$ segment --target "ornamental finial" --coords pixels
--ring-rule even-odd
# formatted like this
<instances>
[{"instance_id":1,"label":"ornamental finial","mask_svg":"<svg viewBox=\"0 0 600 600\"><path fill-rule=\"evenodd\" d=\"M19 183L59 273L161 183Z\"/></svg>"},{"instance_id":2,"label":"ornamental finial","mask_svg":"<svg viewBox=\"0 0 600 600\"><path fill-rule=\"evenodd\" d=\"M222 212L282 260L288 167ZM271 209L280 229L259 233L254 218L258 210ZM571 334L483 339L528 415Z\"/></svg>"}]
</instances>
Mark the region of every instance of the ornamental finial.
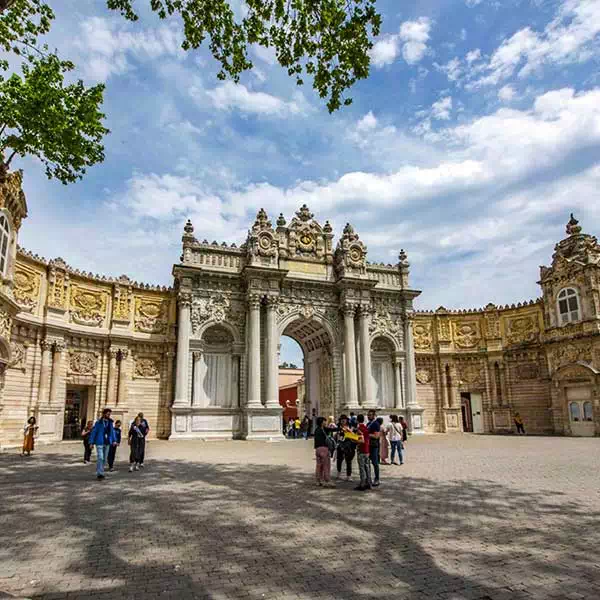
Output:
<instances>
[{"instance_id":1,"label":"ornamental finial","mask_svg":"<svg viewBox=\"0 0 600 600\"><path fill-rule=\"evenodd\" d=\"M567 235L575 235L581 233L582 228L578 225L579 221L575 218L573 213L571 213L569 222L567 223L566 230Z\"/></svg>"}]
</instances>

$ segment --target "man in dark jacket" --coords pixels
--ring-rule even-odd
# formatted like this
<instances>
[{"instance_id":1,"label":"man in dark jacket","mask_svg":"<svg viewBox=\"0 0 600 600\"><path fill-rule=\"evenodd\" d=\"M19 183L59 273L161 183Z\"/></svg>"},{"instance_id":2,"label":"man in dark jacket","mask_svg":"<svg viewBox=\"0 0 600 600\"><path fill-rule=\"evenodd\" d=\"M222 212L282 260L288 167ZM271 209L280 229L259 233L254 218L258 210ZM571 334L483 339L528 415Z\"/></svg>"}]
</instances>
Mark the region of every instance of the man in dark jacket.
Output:
<instances>
[{"instance_id":1,"label":"man in dark jacket","mask_svg":"<svg viewBox=\"0 0 600 600\"><path fill-rule=\"evenodd\" d=\"M96 474L98 479L101 480L105 478L104 469L106 463L108 459L109 448L117 443L112 419L111 418L112 409L106 408L102 412L102 417L97 420L88 438L88 443L92 446L96 446L97 466Z\"/></svg>"}]
</instances>

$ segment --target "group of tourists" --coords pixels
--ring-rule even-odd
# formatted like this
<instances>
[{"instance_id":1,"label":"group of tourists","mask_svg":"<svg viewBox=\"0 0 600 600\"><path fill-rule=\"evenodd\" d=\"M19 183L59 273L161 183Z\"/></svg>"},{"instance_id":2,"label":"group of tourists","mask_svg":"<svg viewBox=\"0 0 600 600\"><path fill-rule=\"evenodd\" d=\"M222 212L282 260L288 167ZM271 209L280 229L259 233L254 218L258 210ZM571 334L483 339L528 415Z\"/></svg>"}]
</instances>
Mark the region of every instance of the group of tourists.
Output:
<instances>
[{"instance_id":1,"label":"group of tourists","mask_svg":"<svg viewBox=\"0 0 600 600\"><path fill-rule=\"evenodd\" d=\"M83 427L81 433L84 449L83 464L90 464L93 448L96 453L96 475L99 480L105 479L106 471L113 473L117 450L122 440L122 422L118 420L114 421L111 417L112 412L110 408L104 408L101 416L95 423L89 419ZM130 423L127 440L130 448L129 465L129 472L137 471L144 466L146 439L150 430L149 424L141 411ZM35 417L31 416L24 427L24 439L22 455L30 456L34 448L34 442L38 429Z\"/></svg>"},{"instance_id":2,"label":"group of tourists","mask_svg":"<svg viewBox=\"0 0 600 600\"><path fill-rule=\"evenodd\" d=\"M317 417L314 438L314 444L316 459L316 482L318 486L331 487L335 485L331 480L331 461L335 455L338 479L342 477L342 469L345 463L346 481L352 481L352 466L356 455L359 470L360 482L354 489L358 491L365 491L380 485L380 464L404 465L404 452L407 441L407 424L402 416L391 415L389 424L385 427L383 418L377 416L375 410L368 410L366 423L364 414L341 415L337 425L330 416L328 420L323 417ZM395 459L397 454L398 463Z\"/></svg>"}]
</instances>

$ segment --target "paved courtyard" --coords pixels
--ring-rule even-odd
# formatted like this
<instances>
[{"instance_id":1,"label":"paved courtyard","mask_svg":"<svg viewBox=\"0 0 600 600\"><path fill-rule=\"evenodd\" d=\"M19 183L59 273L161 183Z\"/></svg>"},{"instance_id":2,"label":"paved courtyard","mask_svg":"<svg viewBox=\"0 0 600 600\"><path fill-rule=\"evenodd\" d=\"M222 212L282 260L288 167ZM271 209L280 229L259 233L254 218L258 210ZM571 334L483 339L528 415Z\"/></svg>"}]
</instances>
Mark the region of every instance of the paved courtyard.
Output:
<instances>
[{"instance_id":1,"label":"paved courtyard","mask_svg":"<svg viewBox=\"0 0 600 600\"><path fill-rule=\"evenodd\" d=\"M312 442L294 441L270 444L241 442L149 442L146 471L129 474L123 461L106 482L95 481L93 465L80 464L81 444L66 443L42 448L30 459L20 458L15 451L0 454L0 597L59 598L91 598L330 599L406 598L411 599L600 599L600 440L571 438L460 436L413 437L409 442L406 466L382 467L382 487L367 493L353 492L354 483L339 483L335 490L314 487ZM118 459L126 459L126 448L122 447Z\"/></svg>"}]
</instances>

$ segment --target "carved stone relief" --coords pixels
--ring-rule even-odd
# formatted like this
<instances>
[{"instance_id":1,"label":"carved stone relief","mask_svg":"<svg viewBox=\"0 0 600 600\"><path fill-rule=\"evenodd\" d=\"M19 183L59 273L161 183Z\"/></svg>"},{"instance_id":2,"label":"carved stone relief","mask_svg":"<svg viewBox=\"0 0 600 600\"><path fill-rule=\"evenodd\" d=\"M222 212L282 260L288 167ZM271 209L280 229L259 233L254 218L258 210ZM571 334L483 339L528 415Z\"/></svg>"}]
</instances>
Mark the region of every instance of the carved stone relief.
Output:
<instances>
[{"instance_id":1,"label":"carved stone relief","mask_svg":"<svg viewBox=\"0 0 600 600\"><path fill-rule=\"evenodd\" d=\"M195 335L203 323L210 320L219 323L223 322L226 318L230 305L230 300L223 294L218 294L207 299L201 298L195 298L192 305L191 318L192 330Z\"/></svg>"},{"instance_id":2,"label":"carved stone relief","mask_svg":"<svg viewBox=\"0 0 600 600\"><path fill-rule=\"evenodd\" d=\"M160 359L156 357L148 357L136 356L134 359L134 378L158 379L160 375Z\"/></svg>"},{"instance_id":3,"label":"carved stone relief","mask_svg":"<svg viewBox=\"0 0 600 600\"><path fill-rule=\"evenodd\" d=\"M439 341L451 341L451 336L450 321L446 319L438 319L438 337Z\"/></svg>"},{"instance_id":4,"label":"carved stone relief","mask_svg":"<svg viewBox=\"0 0 600 600\"><path fill-rule=\"evenodd\" d=\"M418 368L416 371L416 379L419 384L426 384L430 383L432 378L429 370L424 368Z\"/></svg>"},{"instance_id":5,"label":"carved stone relief","mask_svg":"<svg viewBox=\"0 0 600 600\"><path fill-rule=\"evenodd\" d=\"M570 379L587 380L591 379L592 375L590 371L581 366L575 366L568 367L564 369L560 372L560 379Z\"/></svg>"},{"instance_id":6,"label":"carved stone relief","mask_svg":"<svg viewBox=\"0 0 600 600\"><path fill-rule=\"evenodd\" d=\"M168 323L168 300L160 298L144 297L139 296L135 298L135 314L134 323L135 331L146 333L162 334L166 331Z\"/></svg>"},{"instance_id":7,"label":"carved stone relief","mask_svg":"<svg viewBox=\"0 0 600 600\"><path fill-rule=\"evenodd\" d=\"M4 337L8 341L10 339L12 324L12 318L6 309L0 306L0 336Z\"/></svg>"},{"instance_id":8,"label":"carved stone relief","mask_svg":"<svg viewBox=\"0 0 600 600\"><path fill-rule=\"evenodd\" d=\"M457 322L453 322L454 339L456 344L459 348L471 348L476 347L480 339L479 328L476 321L461 321Z\"/></svg>"},{"instance_id":9,"label":"carved stone relief","mask_svg":"<svg viewBox=\"0 0 600 600\"><path fill-rule=\"evenodd\" d=\"M591 363L592 359L592 351L590 343L578 345L569 342L568 344L560 346L552 351L551 356L551 360L552 368L555 370L567 364L579 361L582 361Z\"/></svg>"},{"instance_id":10,"label":"carved stone relief","mask_svg":"<svg viewBox=\"0 0 600 600\"><path fill-rule=\"evenodd\" d=\"M473 385L471 384L479 383L481 379L481 366L476 364L468 364L460 367L459 372L459 378L462 382Z\"/></svg>"},{"instance_id":11,"label":"carved stone relief","mask_svg":"<svg viewBox=\"0 0 600 600\"><path fill-rule=\"evenodd\" d=\"M414 345L415 349L426 349L431 348L431 325L428 323L417 322L413 322L413 333Z\"/></svg>"},{"instance_id":12,"label":"carved stone relief","mask_svg":"<svg viewBox=\"0 0 600 600\"><path fill-rule=\"evenodd\" d=\"M371 334L377 333L386 334L394 338L402 338L402 324L400 320L392 317L389 312L376 312L371 318L369 326L369 330Z\"/></svg>"},{"instance_id":13,"label":"carved stone relief","mask_svg":"<svg viewBox=\"0 0 600 600\"><path fill-rule=\"evenodd\" d=\"M107 298L106 292L87 289L73 284L71 289L70 308L70 316L72 321L78 324L97 327L102 327L106 318Z\"/></svg>"},{"instance_id":14,"label":"carved stone relief","mask_svg":"<svg viewBox=\"0 0 600 600\"><path fill-rule=\"evenodd\" d=\"M98 353L81 351L72 351L69 356L68 373L74 375L95 375L97 370L98 362Z\"/></svg>"},{"instance_id":15,"label":"carved stone relief","mask_svg":"<svg viewBox=\"0 0 600 600\"><path fill-rule=\"evenodd\" d=\"M11 354L11 359L8 365L9 368L22 369L26 369L26 359L27 347L23 344L15 342L10 342Z\"/></svg>"},{"instance_id":16,"label":"carved stone relief","mask_svg":"<svg viewBox=\"0 0 600 600\"><path fill-rule=\"evenodd\" d=\"M14 283L13 291L15 299L20 308L25 311L31 312L37 307L39 295L40 283L40 274L29 270L21 266L16 266L14 272L13 285Z\"/></svg>"},{"instance_id":17,"label":"carved stone relief","mask_svg":"<svg viewBox=\"0 0 600 600\"><path fill-rule=\"evenodd\" d=\"M515 366L515 373L517 380L531 380L539 378L540 371L538 363L534 362L528 362Z\"/></svg>"},{"instance_id":18,"label":"carved stone relief","mask_svg":"<svg viewBox=\"0 0 600 600\"><path fill-rule=\"evenodd\" d=\"M538 332L537 319L535 315L529 315L508 320L507 329L507 339L510 344L515 344L528 343L536 341L538 336Z\"/></svg>"}]
</instances>

